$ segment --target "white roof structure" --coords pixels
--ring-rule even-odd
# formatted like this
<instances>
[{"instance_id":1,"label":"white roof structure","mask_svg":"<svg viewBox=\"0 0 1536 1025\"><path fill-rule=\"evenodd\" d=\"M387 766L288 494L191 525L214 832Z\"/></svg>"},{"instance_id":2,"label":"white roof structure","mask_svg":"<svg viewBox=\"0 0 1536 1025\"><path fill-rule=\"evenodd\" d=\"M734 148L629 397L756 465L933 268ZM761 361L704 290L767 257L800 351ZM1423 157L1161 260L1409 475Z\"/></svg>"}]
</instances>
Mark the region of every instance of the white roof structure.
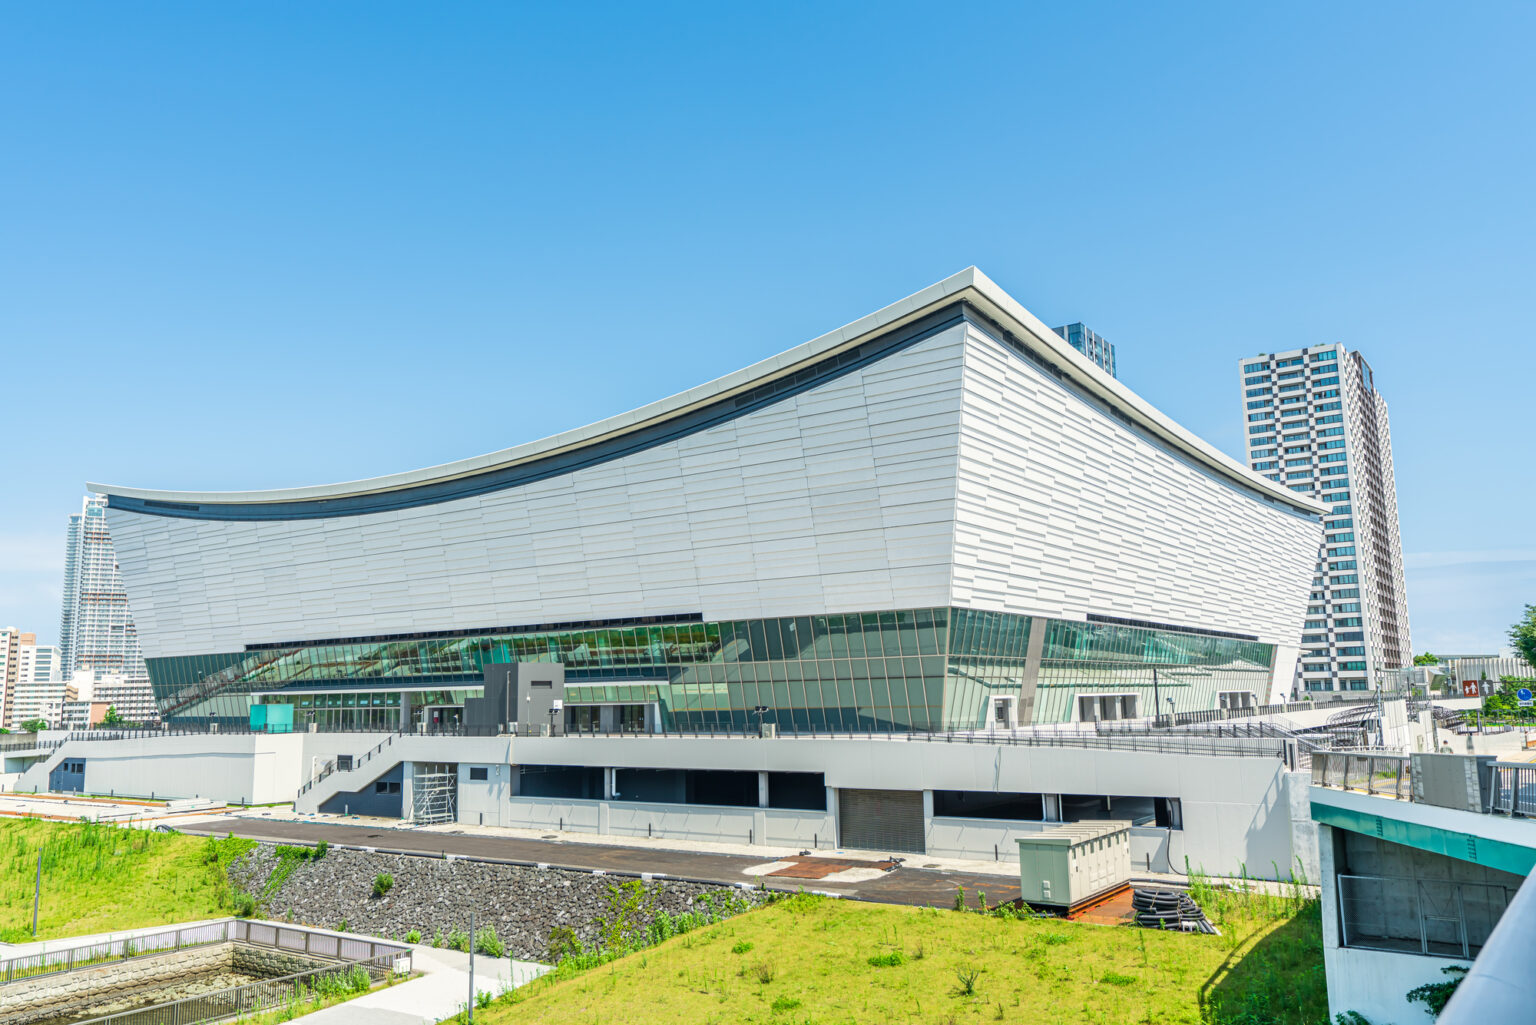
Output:
<instances>
[{"instance_id":1,"label":"white roof structure","mask_svg":"<svg viewBox=\"0 0 1536 1025\"><path fill-rule=\"evenodd\" d=\"M436 466L364 480L294 488L235 492L163 491L89 483L89 490L140 500L217 506L324 501L388 493L511 468L523 463L565 454L657 425L701 407L758 388L957 302L964 302L1031 347L1049 355L1077 386L1100 400L1132 424L1206 470L1297 511L1314 515L1326 512L1326 506L1260 476L1173 421L1077 351L975 267L970 267L862 318L812 340L695 388L589 425L502 450Z\"/></svg>"}]
</instances>

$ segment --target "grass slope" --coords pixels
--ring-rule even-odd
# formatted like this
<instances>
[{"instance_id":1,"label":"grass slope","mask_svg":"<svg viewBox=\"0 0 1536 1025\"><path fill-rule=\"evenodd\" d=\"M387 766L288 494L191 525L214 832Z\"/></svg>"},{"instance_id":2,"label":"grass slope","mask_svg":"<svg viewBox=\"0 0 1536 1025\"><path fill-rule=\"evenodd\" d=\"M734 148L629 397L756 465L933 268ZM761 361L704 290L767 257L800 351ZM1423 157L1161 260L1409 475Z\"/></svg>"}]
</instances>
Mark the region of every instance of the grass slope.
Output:
<instances>
[{"instance_id":1,"label":"grass slope","mask_svg":"<svg viewBox=\"0 0 1536 1025\"><path fill-rule=\"evenodd\" d=\"M1219 1023L1223 1025L1312 1025L1327 1022L1318 904L1298 898L1215 895L1209 902L1225 933L1219 937L1071 923L1047 919L1009 920L975 914L796 897L687 934L582 973L560 972L531 984L476 1015L477 1022L612 1025L633 1022L758 1022L779 1025L866 1023L1022 1021L1104 1023Z\"/></svg>"},{"instance_id":2,"label":"grass slope","mask_svg":"<svg viewBox=\"0 0 1536 1025\"><path fill-rule=\"evenodd\" d=\"M233 895L226 874L229 863L255 844L239 839L214 840L102 824L49 822L34 820L0 820L0 942L24 942L30 939L34 889L39 853L43 855L42 886L38 938L52 938L180 922L229 914Z\"/></svg>"}]
</instances>

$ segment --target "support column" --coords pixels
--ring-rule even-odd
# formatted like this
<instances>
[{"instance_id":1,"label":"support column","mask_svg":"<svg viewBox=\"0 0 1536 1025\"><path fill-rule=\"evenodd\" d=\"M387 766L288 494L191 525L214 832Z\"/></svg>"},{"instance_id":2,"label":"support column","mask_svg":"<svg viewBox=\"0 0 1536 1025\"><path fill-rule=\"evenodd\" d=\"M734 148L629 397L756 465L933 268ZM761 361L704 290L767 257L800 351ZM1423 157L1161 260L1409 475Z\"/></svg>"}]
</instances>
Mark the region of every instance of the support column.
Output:
<instances>
[{"instance_id":1,"label":"support column","mask_svg":"<svg viewBox=\"0 0 1536 1025\"><path fill-rule=\"evenodd\" d=\"M1014 725L1027 726L1036 722L1036 698L1043 648L1048 621L1045 617L1031 617L1025 666L1021 678L1020 694Z\"/></svg>"},{"instance_id":2,"label":"support column","mask_svg":"<svg viewBox=\"0 0 1536 1025\"><path fill-rule=\"evenodd\" d=\"M1044 818L1046 822L1062 822L1061 798L1059 794L1043 794Z\"/></svg>"},{"instance_id":3,"label":"support column","mask_svg":"<svg viewBox=\"0 0 1536 1025\"><path fill-rule=\"evenodd\" d=\"M828 845L834 848L838 847L840 843L839 832L840 828L838 791L836 787L826 786L826 806L833 828L832 836L828 838Z\"/></svg>"},{"instance_id":4,"label":"support column","mask_svg":"<svg viewBox=\"0 0 1536 1025\"><path fill-rule=\"evenodd\" d=\"M757 775L758 777L758 808L769 808L769 773L766 771L759 771Z\"/></svg>"},{"instance_id":5,"label":"support column","mask_svg":"<svg viewBox=\"0 0 1536 1025\"><path fill-rule=\"evenodd\" d=\"M409 732L411 729L411 716L413 707L410 692L401 693L400 713L398 727L403 732Z\"/></svg>"},{"instance_id":6,"label":"support column","mask_svg":"<svg viewBox=\"0 0 1536 1025\"><path fill-rule=\"evenodd\" d=\"M402 771L401 794L401 815L403 821L412 821L414 817L414 788L413 784L414 768L414 763L406 761L401 763Z\"/></svg>"},{"instance_id":7,"label":"support column","mask_svg":"<svg viewBox=\"0 0 1536 1025\"><path fill-rule=\"evenodd\" d=\"M612 767L605 767L603 770L603 792L602 797L604 801L612 800L615 794L616 773L616 769Z\"/></svg>"}]
</instances>

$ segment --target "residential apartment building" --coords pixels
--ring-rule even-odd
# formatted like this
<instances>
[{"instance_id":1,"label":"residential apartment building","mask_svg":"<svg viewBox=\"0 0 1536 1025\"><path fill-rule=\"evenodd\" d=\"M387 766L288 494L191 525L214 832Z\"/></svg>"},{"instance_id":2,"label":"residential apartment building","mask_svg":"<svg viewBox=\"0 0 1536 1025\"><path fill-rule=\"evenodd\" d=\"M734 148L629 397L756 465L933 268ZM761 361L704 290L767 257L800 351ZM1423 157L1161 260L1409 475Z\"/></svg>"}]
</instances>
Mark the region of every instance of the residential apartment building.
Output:
<instances>
[{"instance_id":1,"label":"residential apartment building","mask_svg":"<svg viewBox=\"0 0 1536 1025\"><path fill-rule=\"evenodd\" d=\"M59 678L68 680L81 670L122 678L126 685L142 691L132 703L153 705L148 676L105 514L106 497L94 493L83 498L81 511L70 516L67 536L60 637Z\"/></svg>"},{"instance_id":2,"label":"residential apartment building","mask_svg":"<svg viewBox=\"0 0 1536 1025\"><path fill-rule=\"evenodd\" d=\"M1114 346L1095 332L1080 322L1053 328L1054 332L1067 341L1070 345L1112 376L1117 377Z\"/></svg>"},{"instance_id":3,"label":"residential apartment building","mask_svg":"<svg viewBox=\"0 0 1536 1025\"><path fill-rule=\"evenodd\" d=\"M1369 690L1380 671L1410 664L1412 658L1387 404L1376 388L1372 369L1360 353L1337 343L1245 358L1240 361L1248 467L1295 492L1319 499L1328 506L1323 543L1312 584L1297 675L1297 691Z\"/></svg>"},{"instance_id":4,"label":"residential apartment building","mask_svg":"<svg viewBox=\"0 0 1536 1025\"><path fill-rule=\"evenodd\" d=\"M60 648L56 646L23 643L20 647L20 667L13 700L10 704L5 726L13 730L18 729L21 724L38 718L57 726L66 687L60 671Z\"/></svg>"},{"instance_id":5,"label":"residential apartment building","mask_svg":"<svg viewBox=\"0 0 1536 1025\"><path fill-rule=\"evenodd\" d=\"M21 724L37 717L39 702L44 700L50 687L59 686L60 653L56 646L36 644L36 634L9 627L0 630L0 697L0 725L16 730Z\"/></svg>"}]
</instances>

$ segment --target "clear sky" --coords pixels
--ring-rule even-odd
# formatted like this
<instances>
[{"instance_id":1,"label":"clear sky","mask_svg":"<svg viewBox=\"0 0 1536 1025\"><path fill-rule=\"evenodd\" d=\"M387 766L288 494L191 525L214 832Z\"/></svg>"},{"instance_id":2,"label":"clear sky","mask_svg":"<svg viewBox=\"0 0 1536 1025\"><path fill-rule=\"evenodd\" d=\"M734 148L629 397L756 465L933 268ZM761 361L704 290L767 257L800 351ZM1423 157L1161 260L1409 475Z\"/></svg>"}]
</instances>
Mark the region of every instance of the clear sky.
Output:
<instances>
[{"instance_id":1,"label":"clear sky","mask_svg":"<svg viewBox=\"0 0 1536 1025\"><path fill-rule=\"evenodd\" d=\"M244 489L326 482L411 469L530 440L682 390L794 345L975 263L1049 324L1083 320L1117 345L1121 379L1196 432L1240 456L1243 423L1234 362L1244 354L1340 340L1366 353L1391 409L1414 648L1493 651L1536 587L1529 421L1533 331L1536 6L1526 4L900 5L772 4L45 3L0 7L0 621L56 638L64 527L88 480L161 488Z\"/></svg>"}]
</instances>

